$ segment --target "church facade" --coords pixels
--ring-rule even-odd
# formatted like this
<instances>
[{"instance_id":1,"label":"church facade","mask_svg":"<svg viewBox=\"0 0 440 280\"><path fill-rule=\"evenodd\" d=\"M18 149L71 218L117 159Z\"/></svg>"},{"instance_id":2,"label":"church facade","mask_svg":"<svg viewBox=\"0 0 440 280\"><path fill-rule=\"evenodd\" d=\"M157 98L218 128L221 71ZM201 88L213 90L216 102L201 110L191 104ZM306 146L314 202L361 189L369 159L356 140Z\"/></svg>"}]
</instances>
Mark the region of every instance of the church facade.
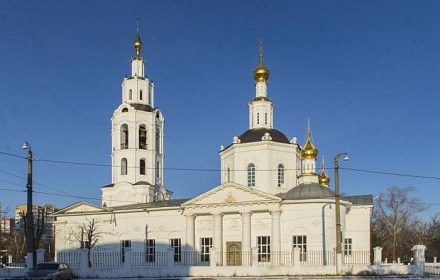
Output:
<instances>
[{"instance_id":1,"label":"church facade","mask_svg":"<svg viewBox=\"0 0 440 280\"><path fill-rule=\"evenodd\" d=\"M143 257L143 263L150 264L157 262L161 252L172 252L174 264L185 263L191 267L206 263L212 266L213 252L217 263L223 266L245 267L257 264L268 264L297 250L301 262L309 261L313 252L318 252L324 263L334 263L336 242L336 213L335 194L329 187L330 181L323 163L318 173L317 168L318 150L312 140L309 121L306 142L302 147L295 138L289 139L280 131L274 128L273 112L274 106L268 95L268 81L270 73L264 64L261 45L259 63L253 73L255 84L255 94L249 103L249 128L242 135L233 137L231 145L220 149L221 173L220 185L194 198L182 199L172 199L172 192L164 187L163 176L164 115L154 104L154 85L145 74L145 62L141 56L142 42L138 29L134 43L135 55L131 60L131 77L124 77L122 84L122 102L115 110L112 117L112 184L102 187L102 205L79 202L56 212L56 250L58 254L88 248L92 251L103 251L119 253L124 263L124 251L139 252ZM340 214L341 234L344 258L349 258L357 251L370 252L370 220L372 205L372 195L340 197ZM194 252L196 260L185 262L185 257ZM93 227L95 235L86 237ZM203 275L210 276L209 269Z\"/></svg>"}]
</instances>

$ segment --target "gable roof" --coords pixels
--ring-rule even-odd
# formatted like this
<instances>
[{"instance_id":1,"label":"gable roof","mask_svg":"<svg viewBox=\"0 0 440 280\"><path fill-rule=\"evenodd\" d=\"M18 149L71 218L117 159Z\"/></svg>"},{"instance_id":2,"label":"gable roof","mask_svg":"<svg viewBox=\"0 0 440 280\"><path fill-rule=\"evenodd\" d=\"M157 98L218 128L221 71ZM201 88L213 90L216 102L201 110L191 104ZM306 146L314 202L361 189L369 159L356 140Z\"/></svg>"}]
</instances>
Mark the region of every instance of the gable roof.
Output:
<instances>
[{"instance_id":1,"label":"gable roof","mask_svg":"<svg viewBox=\"0 0 440 280\"><path fill-rule=\"evenodd\" d=\"M248 187L235 183L227 182L204 193L182 204L182 208L190 207L206 205L234 204L251 204L267 202L280 202L283 200L276 196L268 194L264 192L259 191L253 188Z\"/></svg>"},{"instance_id":2,"label":"gable roof","mask_svg":"<svg viewBox=\"0 0 440 280\"><path fill-rule=\"evenodd\" d=\"M77 202L58 211L54 213L53 214L53 215L66 214L87 213L97 212L101 212L107 210L107 208L85 202Z\"/></svg>"}]
</instances>

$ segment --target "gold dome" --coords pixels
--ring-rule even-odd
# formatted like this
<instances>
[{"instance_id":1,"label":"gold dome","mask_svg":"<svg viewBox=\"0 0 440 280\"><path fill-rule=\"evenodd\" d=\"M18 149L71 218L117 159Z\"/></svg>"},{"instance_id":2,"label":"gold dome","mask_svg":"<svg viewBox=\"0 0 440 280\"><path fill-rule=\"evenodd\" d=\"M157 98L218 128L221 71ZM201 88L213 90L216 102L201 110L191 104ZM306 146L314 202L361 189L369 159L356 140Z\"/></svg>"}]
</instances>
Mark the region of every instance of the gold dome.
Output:
<instances>
[{"instance_id":1,"label":"gold dome","mask_svg":"<svg viewBox=\"0 0 440 280\"><path fill-rule=\"evenodd\" d=\"M268 81L270 75L270 71L264 66L263 61L263 55L262 50L263 44L261 39L260 41L260 62L253 72L253 75L255 82L267 82L267 79Z\"/></svg>"},{"instance_id":2,"label":"gold dome","mask_svg":"<svg viewBox=\"0 0 440 280\"><path fill-rule=\"evenodd\" d=\"M134 47L136 51L136 55L135 59L141 59L140 54L140 52L143 46L142 41L140 35L139 26L137 28L137 33L134 42ZM139 21L138 24L139 25Z\"/></svg>"},{"instance_id":3,"label":"gold dome","mask_svg":"<svg viewBox=\"0 0 440 280\"><path fill-rule=\"evenodd\" d=\"M307 159L316 159L318 155L318 149L314 146L312 141L311 138L310 121L308 121L308 126L307 139L306 143L303 147L300 153L300 156L302 160Z\"/></svg>"},{"instance_id":4,"label":"gold dome","mask_svg":"<svg viewBox=\"0 0 440 280\"><path fill-rule=\"evenodd\" d=\"M323 155L322 161L322 165L320 174L318 176L319 180L319 184L323 186L328 186L330 183L330 179L327 174L325 170L324 156Z\"/></svg>"}]
</instances>

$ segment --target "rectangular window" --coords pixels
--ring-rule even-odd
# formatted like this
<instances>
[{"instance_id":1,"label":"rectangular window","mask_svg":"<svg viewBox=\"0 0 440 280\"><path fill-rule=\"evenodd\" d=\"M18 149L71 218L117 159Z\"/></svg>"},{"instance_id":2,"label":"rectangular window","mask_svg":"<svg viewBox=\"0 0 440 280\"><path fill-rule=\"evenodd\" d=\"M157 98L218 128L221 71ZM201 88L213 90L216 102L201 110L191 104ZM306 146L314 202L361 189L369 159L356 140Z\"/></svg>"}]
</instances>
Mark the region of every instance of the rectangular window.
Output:
<instances>
[{"instance_id":1,"label":"rectangular window","mask_svg":"<svg viewBox=\"0 0 440 280\"><path fill-rule=\"evenodd\" d=\"M298 236L293 236L293 248L300 248L300 261L306 261L307 259L307 236L305 235L296 235Z\"/></svg>"},{"instance_id":2,"label":"rectangular window","mask_svg":"<svg viewBox=\"0 0 440 280\"><path fill-rule=\"evenodd\" d=\"M345 238L344 241L344 255L348 256L351 255L352 255L352 238Z\"/></svg>"},{"instance_id":3,"label":"rectangular window","mask_svg":"<svg viewBox=\"0 0 440 280\"><path fill-rule=\"evenodd\" d=\"M248 176L248 186L250 187L254 187L255 185L256 170L255 165L251 163L252 164L249 164L247 168Z\"/></svg>"},{"instance_id":4,"label":"rectangular window","mask_svg":"<svg viewBox=\"0 0 440 280\"><path fill-rule=\"evenodd\" d=\"M278 187L282 187L284 184L284 167L281 163L279 166L278 164Z\"/></svg>"},{"instance_id":5,"label":"rectangular window","mask_svg":"<svg viewBox=\"0 0 440 280\"><path fill-rule=\"evenodd\" d=\"M173 250L174 254L174 262L176 263L180 263L181 261L181 240L180 238L178 239L170 239L170 246Z\"/></svg>"},{"instance_id":6,"label":"rectangular window","mask_svg":"<svg viewBox=\"0 0 440 280\"><path fill-rule=\"evenodd\" d=\"M145 245L146 262L155 262L155 239L147 239Z\"/></svg>"},{"instance_id":7,"label":"rectangular window","mask_svg":"<svg viewBox=\"0 0 440 280\"><path fill-rule=\"evenodd\" d=\"M269 262L270 260L270 236L258 236L257 239L258 257L258 261L261 262Z\"/></svg>"},{"instance_id":8,"label":"rectangular window","mask_svg":"<svg viewBox=\"0 0 440 280\"><path fill-rule=\"evenodd\" d=\"M212 246L212 238L202 238L200 239L201 245L201 261L204 262L209 262L210 258L210 249Z\"/></svg>"},{"instance_id":9,"label":"rectangular window","mask_svg":"<svg viewBox=\"0 0 440 280\"><path fill-rule=\"evenodd\" d=\"M131 240L121 240L121 261L124 262L125 262L125 249L127 248L131 248Z\"/></svg>"},{"instance_id":10,"label":"rectangular window","mask_svg":"<svg viewBox=\"0 0 440 280\"><path fill-rule=\"evenodd\" d=\"M88 241L81 241L80 243L80 247L81 249L85 248L89 248L90 244L90 242Z\"/></svg>"}]
</instances>

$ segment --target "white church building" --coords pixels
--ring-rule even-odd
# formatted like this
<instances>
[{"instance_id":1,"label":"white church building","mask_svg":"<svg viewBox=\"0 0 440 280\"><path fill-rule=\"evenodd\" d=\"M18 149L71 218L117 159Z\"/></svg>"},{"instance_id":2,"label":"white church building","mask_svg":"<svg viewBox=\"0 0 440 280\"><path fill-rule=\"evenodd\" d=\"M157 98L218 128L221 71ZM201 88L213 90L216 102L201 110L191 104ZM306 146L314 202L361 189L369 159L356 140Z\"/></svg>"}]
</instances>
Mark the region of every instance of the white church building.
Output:
<instances>
[{"instance_id":1,"label":"white church building","mask_svg":"<svg viewBox=\"0 0 440 280\"><path fill-rule=\"evenodd\" d=\"M101 188L102 194L102 205L78 202L55 213L56 250L58 260L68 260L73 268L81 266L80 260L69 257L92 245L89 276L92 269L101 269L99 273L117 275L116 269L128 269L132 275L155 277L178 276L244 276L336 273L336 215L335 192L329 188L330 180L323 165L317 168L318 150L312 140L309 121L306 141L302 147L295 138L290 140L274 126L273 114L274 104L268 96L268 81L270 73L264 64L261 46L259 63L253 73L256 91L249 104L249 128L243 134L232 138L232 143L220 149L221 175L220 185L196 197L185 199L173 199L171 190L166 189L163 182L164 156L164 115L154 104L154 86L145 73L145 62L141 55L142 43L138 29L134 43L135 55L131 60L131 76L122 80L122 101L112 115L112 183ZM372 195L340 196L340 217L344 270L349 265L370 263L370 218L373 204ZM106 260L101 259L104 253L109 253Z\"/></svg>"}]
</instances>

